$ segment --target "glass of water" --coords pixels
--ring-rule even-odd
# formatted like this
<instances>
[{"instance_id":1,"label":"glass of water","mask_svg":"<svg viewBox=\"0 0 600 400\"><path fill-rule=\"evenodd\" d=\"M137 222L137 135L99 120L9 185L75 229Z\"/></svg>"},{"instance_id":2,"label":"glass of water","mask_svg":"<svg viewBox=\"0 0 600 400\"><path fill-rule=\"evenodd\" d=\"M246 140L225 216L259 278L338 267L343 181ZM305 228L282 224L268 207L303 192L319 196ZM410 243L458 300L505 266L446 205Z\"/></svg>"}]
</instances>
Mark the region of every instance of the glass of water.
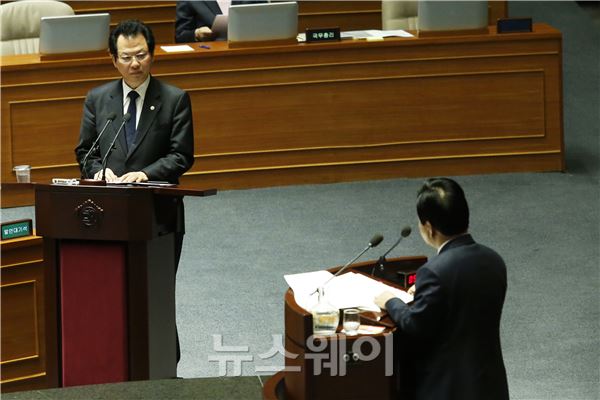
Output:
<instances>
[{"instance_id":1,"label":"glass of water","mask_svg":"<svg viewBox=\"0 0 600 400\"><path fill-rule=\"evenodd\" d=\"M360 325L360 319L359 310L355 308L345 309L343 313L343 327L346 334L352 336L357 334L357 331Z\"/></svg>"}]
</instances>

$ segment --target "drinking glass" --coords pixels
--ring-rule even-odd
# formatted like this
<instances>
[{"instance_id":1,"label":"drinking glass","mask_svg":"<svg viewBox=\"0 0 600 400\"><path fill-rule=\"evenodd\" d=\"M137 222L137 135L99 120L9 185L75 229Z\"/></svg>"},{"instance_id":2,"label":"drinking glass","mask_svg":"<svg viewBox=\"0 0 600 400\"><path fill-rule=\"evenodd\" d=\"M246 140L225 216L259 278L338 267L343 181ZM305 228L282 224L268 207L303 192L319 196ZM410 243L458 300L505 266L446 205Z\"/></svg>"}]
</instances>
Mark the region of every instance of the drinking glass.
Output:
<instances>
[{"instance_id":1,"label":"drinking glass","mask_svg":"<svg viewBox=\"0 0 600 400\"><path fill-rule=\"evenodd\" d=\"M360 319L359 310L354 308L344 310L343 317L343 327L347 335L356 335L358 329L360 325Z\"/></svg>"},{"instance_id":2,"label":"drinking glass","mask_svg":"<svg viewBox=\"0 0 600 400\"><path fill-rule=\"evenodd\" d=\"M17 182L20 183L29 183L30 181L30 175L31 167L28 165L18 165L13 168L16 174Z\"/></svg>"}]
</instances>

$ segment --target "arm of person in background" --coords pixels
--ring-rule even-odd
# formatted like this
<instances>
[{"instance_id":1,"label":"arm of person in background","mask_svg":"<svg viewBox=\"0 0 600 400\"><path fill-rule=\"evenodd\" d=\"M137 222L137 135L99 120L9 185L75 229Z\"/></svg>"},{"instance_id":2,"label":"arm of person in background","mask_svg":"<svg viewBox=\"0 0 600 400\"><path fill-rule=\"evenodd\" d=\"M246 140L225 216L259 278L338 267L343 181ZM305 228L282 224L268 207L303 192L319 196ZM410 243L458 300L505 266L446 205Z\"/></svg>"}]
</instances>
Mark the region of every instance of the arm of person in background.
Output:
<instances>
[{"instance_id":1,"label":"arm of person in background","mask_svg":"<svg viewBox=\"0 0 600 400\"><path fill-rule=\"evenodd\" d=\"M214 34L212 30L208 27L207 26L203 26L198 28L195 30L195 37L196 41L209 41L214 39Z\"/></svg>"},{"instance_id":2,"label":"arm of person in background","mask_svg":"<svg viewBox=\"0 0 600 400\"><path fill-rule=\"evenodd\" d=\"M178 43L192 42L196 41L211 40L213 36L213 33L206 20L206 26L197 26L197 14L190 1L178 1L176 6L175 41Z\"/></svg>"},{"instance_id":3,"label":"arm of person in background","mask_svg":"<svg viewBox=\"0 0 600 400\"><path fill-rule=\"evenodd\" d=\"M415 336L425 337L435 333L438 322L443 320L443 314L445 310L443 294L443 290L440 284L438 277L428 269L421 267L417 273L417 287L415 293L415 297L410 306L389 292L383 292L375 298L375 303L381 308L387 310L391 318L402 331L410 335Z\"/></svg>"}]
</instances>

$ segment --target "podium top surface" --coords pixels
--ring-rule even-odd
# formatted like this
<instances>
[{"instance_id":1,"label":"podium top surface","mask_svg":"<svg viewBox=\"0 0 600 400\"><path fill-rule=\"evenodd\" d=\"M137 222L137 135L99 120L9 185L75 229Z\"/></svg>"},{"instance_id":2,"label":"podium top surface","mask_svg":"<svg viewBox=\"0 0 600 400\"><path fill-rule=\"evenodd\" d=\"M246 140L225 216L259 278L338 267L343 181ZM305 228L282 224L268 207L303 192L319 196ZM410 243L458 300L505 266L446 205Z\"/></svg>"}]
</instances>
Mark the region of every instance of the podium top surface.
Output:
<instances>
[{"instance_id":1,"label":"podium top surface","mask_svg":"<svg viewBox=\"0 0 600 400\"><path fill-rule=\"evenodd\" d=\"M297 304L295 300L293 290L289 287L284 296L286 336L295 343L300 346L304 346L308 337L312 335L313 330L312 321L312 314ZM373 276L373 279L381 281L392 286L398 287L387 274L388 273L393 276L397 271L402 269L407 266L417 267L427 263L427 257L423 256L406 256L387 260L386 272L383 276ZM362 312L361 319L372 324L386 327L387 329L382 333L377 335L387 334L396 326L386 312L374 313L376 312ZM378 260L371 260L355 264L346 270L346 272L351 271L371 275L365 271L370 271L373 267L378 265ZM330 272L335 273L340 267L329 268Z\"/></svg>"},{"instance_id":2,"label":"podium top surface","mask_svg":"<svg viewBox=\"0 0 600 400\"><path fill-rule=\"evenodd\" d=\"M35 190L43 191L66 192L83 192L85 191L120 194L125 193L146 192L150 192L156 195L181 196L190 196L203 197L216 195L218 189L196 189L178 185L174 186L142 186L133 184L129 185L125 185L121 184L117 185L69 185L55 184L33 183ZM3 183L3 186L8 184Z\"/></svg>"}]
</instances>

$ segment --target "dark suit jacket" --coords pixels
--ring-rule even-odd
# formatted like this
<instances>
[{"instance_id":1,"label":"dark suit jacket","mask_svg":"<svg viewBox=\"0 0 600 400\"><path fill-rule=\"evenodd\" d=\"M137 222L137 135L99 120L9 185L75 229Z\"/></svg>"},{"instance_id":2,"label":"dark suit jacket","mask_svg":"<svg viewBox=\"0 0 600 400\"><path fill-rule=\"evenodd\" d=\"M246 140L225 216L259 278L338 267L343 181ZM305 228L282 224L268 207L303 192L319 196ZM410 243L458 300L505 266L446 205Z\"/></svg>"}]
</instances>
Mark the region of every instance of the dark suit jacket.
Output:
<instances>
[{"instance_id":1,"label":"dark suit jacket","mask_svg":"<svg viewBox=\"0 0 600 400\"><path fill-rule=\"evenodd\" d=\"M205 26L211 28L216 16L222 13L217 1L178 1L176 7L176 16L175 41L179 43L191 42L195 42L195 30L200 27ZM261 3L265 1L232 1L232 5L243 4Z\"/></svg>"},{"instance_id":2,"label":"dark suit jacket","mask_svg":"<svg viewBox=\"0 0 600 400\"><path fill-rule=\"evenodd\" d=\"M127 151L124 129L120 132L113 151L106 165L119 177L127 172L143 171L149 179L177 183L180 176L192 167L194 160L194 138L191 106L189 95L182 90L151 77L144 101L138 124L135 144ZM76 156L80 165L85 155L106 123L109 114L115 113L117 117L104 133L100 140L100 151L91 154L86 165L86 176L91 178L101 167L101 160L106 154L123 118L123 95L122 80L117 80L91 90L85 99L79 142L75 150ZM175 231L181 233L185 232L183 201L179 198L174 200L166 196L160 196L156 208L159 213L156 220L165 232Z\"/></svg>"},{"instance_id":3,"label":"dark suit jacket","mask_svg":"<svg viewBox=\"0 0 600 400\"><path fill-rule=\"evenodd\" d=\"M407 305L395 297L386 303L387 310L404 336L414 343L416 359L399 361L414 364L416 379L416 399L471 400L508 399L508 389L499 336L501 314L506 291L506 268L502 259L496 252L475 242L470 235L463 235L446 244L441 252L417 271L416 294L412 305Z\"/></svg>"},{"instance_id":4,"label":"dark suit jacket","mask_svg":"<svg viewBox=\"0 0 600 400\"><path fill-rule=\"evenodd\" d=\"M107 165L118 177L127 172L142 171L147 175L149 180L159 180L177 183L179 177L191 167L194 161L193 155L194 147L193 126L190 100L188 94L182 90L151 77L147 90L137 130L135 145L127 151L124 129L120 133L115 148L108 160ZM91 177L101 169L101 161L107 151L123 119L123 101L122 80L117 80L91 90L85 99L79 143L75 150L77 159L80 163L106 122L109 113L115 113L117 117L105 132L100 140L100 151L91 155L86 166L87 177Z\"/></svg>"}]
</instances>

